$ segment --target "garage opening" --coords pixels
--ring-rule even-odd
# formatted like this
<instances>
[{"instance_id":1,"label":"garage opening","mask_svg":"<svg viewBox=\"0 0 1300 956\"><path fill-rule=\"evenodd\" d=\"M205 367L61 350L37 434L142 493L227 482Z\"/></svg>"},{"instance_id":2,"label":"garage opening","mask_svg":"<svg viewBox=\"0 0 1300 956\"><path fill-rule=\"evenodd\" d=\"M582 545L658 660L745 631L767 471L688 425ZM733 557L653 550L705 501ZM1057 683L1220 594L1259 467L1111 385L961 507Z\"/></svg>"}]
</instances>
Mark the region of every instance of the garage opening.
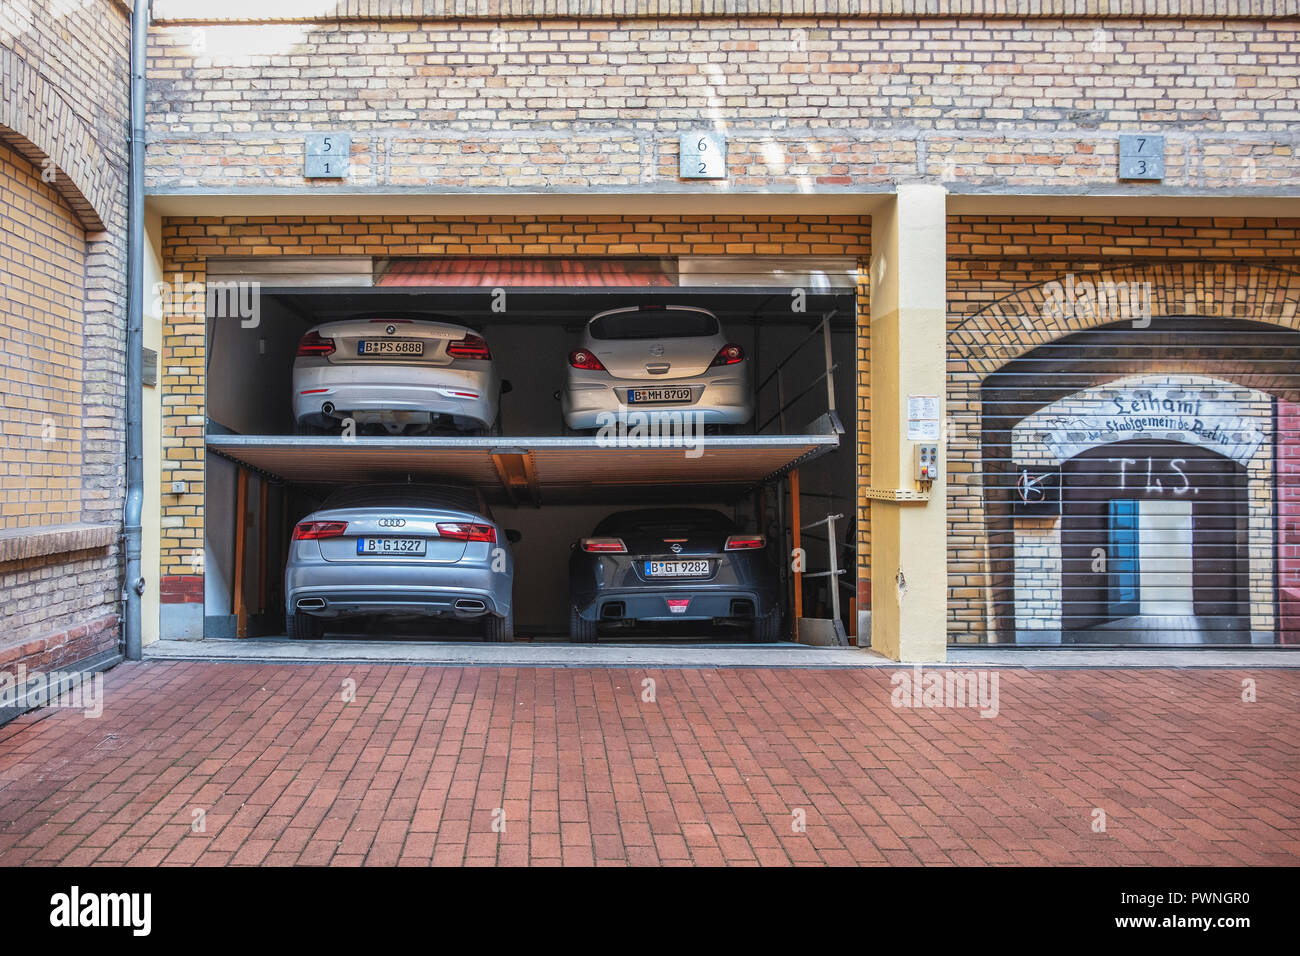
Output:
<instances>
[{"instance_id":1,"label":"garage opening","mask_svg":"<svg viewBox=\"0 0 1300 956\"><path fill-rule=\"evenodd\" d=\"M690 507L720 511L741 531L764 535L778 573L783 637L792 635L796 579L803 615L828 617L838 602L844 633L854 630L856 468L852 449L841 450L842 434L854 432L856 409L856 265L852 260L686 259L453 259L211 263L208 326L206 614L208 637L284 635L283 568L292 527L340 486L381 481L449 479L481 489L498 524L513 531L515 632L516 640L569 640L569 547L614 514L639 508ZM504 383L495 435L431 428L420 434L396 434L381 424L364 423L351 434L300 434L291 399L293 358L304 335L316 325L349 317L446 316L482 336ZM565 424L561 399L570 360L588 321L599 313L632 306L655 310L674 306L708 310L751 365L753 416L743 426L703 429L682 441L659 440L653 429L618 437L576 432ZM331 638L388 636L438 640L472 638L475 629L441 619L409 620L348 618L335 625ZM612 608L598 640L747 640L724 627L622 626ZM793 516L805 524L839 514L834 543L825 539L826 525L803 532L803 578L788 559L796 539ZM840 575L814 576L830 567L832 546ZM793 473L799 506L790 498Z\"/></svg>"}]
</instances>

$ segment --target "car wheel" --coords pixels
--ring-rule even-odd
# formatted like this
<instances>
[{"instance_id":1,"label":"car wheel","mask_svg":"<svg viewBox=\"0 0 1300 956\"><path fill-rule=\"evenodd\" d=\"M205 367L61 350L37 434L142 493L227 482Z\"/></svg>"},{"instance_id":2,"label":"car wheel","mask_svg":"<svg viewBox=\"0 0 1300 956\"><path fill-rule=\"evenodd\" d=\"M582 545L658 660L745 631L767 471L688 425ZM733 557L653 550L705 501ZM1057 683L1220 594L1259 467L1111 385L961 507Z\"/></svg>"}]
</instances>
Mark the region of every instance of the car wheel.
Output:
<instances>
[{"instance_id":1,"label":"car wheel","mask_svg":"<svg viewBox=\"0 0 1300 956\"><path fill-rule=\"evenodd\" d=\"M287 636L291 639L318 639L324 634L324 623L320 618L300 612L295 612L286 616L286 624Z\"/></svg>"},{"instance_id":2,"label":"car wheel","mask_svg":"<svg viewBox=\"0 0 1300 956\"><path fill-rule=\"evenodd\" d=\"M781 639L781 615L779 611L774 611L762 617L754 620L751 632L753 642L760 643L772 643Z\"/></svg>"},{"instance_id":3,"label":"car wheel","mask_svg":"<svg viewBox=\"0 0 1300 956\"><path fill-rule=\"evenodd\" d=\"M303 422L295 422L295 434L301 436L315 436L330 434L330 430L319 426Z\"/></svg>"},{"instance_id":4,"label":"car wheel","mask_svg":"<svg viewBox=\"0 0 1300 956\"><path fill-rule=\"evenodd\" d=\"M596 643L598 639L597 624L593 621L587 621L578 613L577 609L571 606L570 613L570 625L569 630L571 643Z\"/></svg>"},{"instance_id":5,"label":"car wheel","mask_svg":"<svg viewBox=\"0 0 1300 956\"><path fill-rule=\"evenodd\" d=\"M501 643L513 641L513 613L503 617L491 614L485 615L485 637L488 642Z\"/></svg>"}]
</instances>

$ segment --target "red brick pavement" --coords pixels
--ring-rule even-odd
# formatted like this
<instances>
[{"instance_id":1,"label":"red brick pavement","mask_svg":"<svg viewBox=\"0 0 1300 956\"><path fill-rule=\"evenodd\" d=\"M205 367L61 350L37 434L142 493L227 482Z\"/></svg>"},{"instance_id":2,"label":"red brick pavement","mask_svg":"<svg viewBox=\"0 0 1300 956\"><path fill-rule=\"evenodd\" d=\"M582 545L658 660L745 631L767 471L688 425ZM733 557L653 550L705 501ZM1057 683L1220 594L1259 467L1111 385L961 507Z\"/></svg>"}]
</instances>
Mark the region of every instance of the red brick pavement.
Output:
<instances>
[{"instance_id":1,"label":"red brick pavement","mask_svg":"<svg viewBox=\"0 0 1300 956\"><path fill-rule=\"evenodd\" d=\"M121 665L107 674L104 717L52 707L0 727L0 864L778 864L1296 864L1300 855L1300 670L1002 670L999 715L984 719L971 709L894 709L889 670L699 669L657 670L148 663ZM1257 681L1258 703L1240 700L1245 677ZM644 677L656 680L656 702L641 700ZM1092 832L1094 807L1106 811L1106 831ZM354 679L357 699L345 704L342 687ZM204 833L191 827L197 809L205 811ZM795 809L807 816L804 833L793 827Z\"/></svg>"}]
</instances>

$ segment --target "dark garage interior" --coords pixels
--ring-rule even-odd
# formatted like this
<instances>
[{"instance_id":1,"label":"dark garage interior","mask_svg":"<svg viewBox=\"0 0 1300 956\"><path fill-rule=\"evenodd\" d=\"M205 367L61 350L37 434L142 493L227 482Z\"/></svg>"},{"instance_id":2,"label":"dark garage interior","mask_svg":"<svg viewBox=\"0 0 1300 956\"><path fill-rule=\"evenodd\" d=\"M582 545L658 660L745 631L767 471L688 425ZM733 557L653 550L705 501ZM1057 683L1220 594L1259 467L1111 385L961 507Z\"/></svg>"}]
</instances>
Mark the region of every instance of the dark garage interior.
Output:
<instances>
[{"instance_id":1,"label":"dark garage interior","mask_svg":"<svg viewBox=\"0 0 1300 956\"><path fill-rule=\"evenodd\" d=\"M257 326L219 317L209 322L208 435L213 436L272 436L293 461L291 479L272 468L238 467L247 457L210 451L206 468L209 516L246 514L242 534L233 520L209 520L206 552L206 630L209 637L236 636L243 618L246 637L284 635L282 576L286 542L294 523L315 508L329 491L352 478L294 436L290 378L296 345L306 330L322 322L365 314L436 314L481 332L510 391L501 398L501 435L488 444L529 447L523 439L565 435L556 391L564 384L567 357L588 318L606 309L654 302L700 306L716 313L728 340L741 346L752 363L757 407L753 421L724 437L736 462L754 463L744 444L764 436L795 435L832 427L825 377L829 342L835 417L849 435L855 429L855 300L852 287L806 291L789 288L401 288L262 288ZM785 461L761 483L732 481L721 461L706 475L679 453L680 469L640 476L630 461L610 482L551 484L516 495L500 481L480 481L499 525L516 530L514 595L516 640L566 640L568 546L608 514L636 506L673 505L716 508L735 520L742 530L767 533L771 552L784 571L785 606L791 605L789 494L788 471L797 465L803 524L837 513L838 558L842 567L856 552L852 536L856 478L851 445L846 451L823 445L805 461ZM470 631L449 621L350 620L328 636L463 640ZM390 446L381 464L369 466L366 479L415 479L447 476L436 453L403 454L404 437L360 438ZM829 615L828 578L805 578L804 615ZM828 566L825 527L803 533L809 572ZM717 640L727 635L661 628L635 634L636 639ZM839 577L845 630L853 632L853 571ZM586 451L570 440L570 465L581 468ZM243 579L242 609L234 596L236 578ZM236 538L242 537L242 561L236 561Z\"/></svg>"}]
</instances>

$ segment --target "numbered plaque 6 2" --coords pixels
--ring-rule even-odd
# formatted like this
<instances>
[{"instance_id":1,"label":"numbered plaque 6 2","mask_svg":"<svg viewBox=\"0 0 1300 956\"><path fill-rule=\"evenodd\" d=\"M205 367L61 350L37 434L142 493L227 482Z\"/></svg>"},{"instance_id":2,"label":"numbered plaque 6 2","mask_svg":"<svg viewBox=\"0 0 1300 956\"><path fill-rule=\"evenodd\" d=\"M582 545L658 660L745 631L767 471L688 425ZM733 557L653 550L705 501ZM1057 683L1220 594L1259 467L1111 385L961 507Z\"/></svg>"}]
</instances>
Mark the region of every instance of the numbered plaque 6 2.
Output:
<instances>
[{"instance_id":1,"label":"numbered plaque 6 2","mask_svg":"<svg viewBox=\"0 0 1300 956\"><path fill-rule=\"evenodd\" d=\"M683 179L726 179L726 138L715 132L698 132L681 133L679 146L680 168L679 177Z\"/></svg>"}]
</instances>

